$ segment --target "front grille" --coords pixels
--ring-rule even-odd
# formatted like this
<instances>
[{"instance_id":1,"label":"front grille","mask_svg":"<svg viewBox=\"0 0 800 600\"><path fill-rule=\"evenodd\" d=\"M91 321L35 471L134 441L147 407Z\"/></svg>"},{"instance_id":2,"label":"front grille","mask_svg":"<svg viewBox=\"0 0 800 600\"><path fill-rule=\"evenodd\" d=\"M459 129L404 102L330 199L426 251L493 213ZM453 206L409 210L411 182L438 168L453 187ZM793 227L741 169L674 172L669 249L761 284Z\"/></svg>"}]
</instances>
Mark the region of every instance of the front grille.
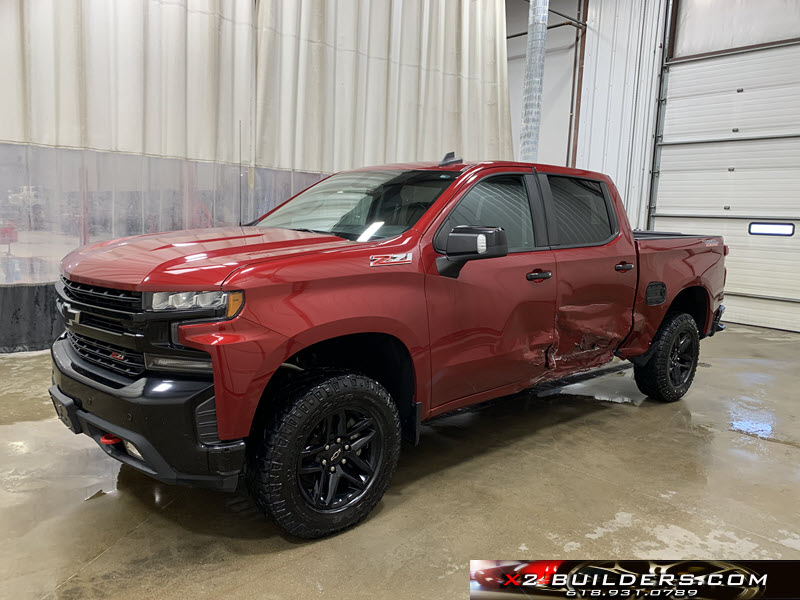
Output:
<instances>
[{"instance_id":1,"label":"front grille","mask_svg":"<svg viewBox=\"0 0 800 600\"><path fill-rule=\"evenodd\" d=\"M68 331L69 340L73 349L86 361L125 376L135 378L142 374L145 369L143 354L118 346L93 339Z\"/></svg>"},{"instance_id":2,"label":"front grille","mask_svg":"<svg viewBox=\"0 0 800 600\"><path fill-rule=\"evenodd\" d=\"M127 312L140 312L142 308L142 293L140 292L114 289L78 283L62 277L62 281L67 297L85 304Z\"/></svg>"},{"instance_id":3,"label":"front grille","mask_svg":"<svg viewBox=\"0 0 800 600\"><path fill-rule=\"evenodd\" d=\"M103 316L84 312L81 316L80 323L83 325L115 333L123 334L129 331L121 321L104 317Z\"/></svg>"}]
</instances>

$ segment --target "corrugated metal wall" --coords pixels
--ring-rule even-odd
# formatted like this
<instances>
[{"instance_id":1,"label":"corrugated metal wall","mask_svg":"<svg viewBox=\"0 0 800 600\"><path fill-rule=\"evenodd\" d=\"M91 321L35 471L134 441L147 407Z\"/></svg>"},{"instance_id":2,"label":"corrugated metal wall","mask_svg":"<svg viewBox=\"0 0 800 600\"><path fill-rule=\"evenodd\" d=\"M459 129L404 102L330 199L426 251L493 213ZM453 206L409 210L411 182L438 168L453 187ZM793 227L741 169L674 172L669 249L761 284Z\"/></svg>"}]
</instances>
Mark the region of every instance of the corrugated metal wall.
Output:
<instances>
[{"instance_id":1,"label":"corrugated metal wall","mask_svg":"<svg viewBox=\"0 0 800 600\"><path fill-rule=\"evenodd\" d=\"M578 140L575 167L608 173L614 180L623 198L632 227L646 228L653 146L658 93L658 75L661 62L661 43L666 12L665 0L589 0L583 79L581 94Z\"/></svg>"}]
</instances>

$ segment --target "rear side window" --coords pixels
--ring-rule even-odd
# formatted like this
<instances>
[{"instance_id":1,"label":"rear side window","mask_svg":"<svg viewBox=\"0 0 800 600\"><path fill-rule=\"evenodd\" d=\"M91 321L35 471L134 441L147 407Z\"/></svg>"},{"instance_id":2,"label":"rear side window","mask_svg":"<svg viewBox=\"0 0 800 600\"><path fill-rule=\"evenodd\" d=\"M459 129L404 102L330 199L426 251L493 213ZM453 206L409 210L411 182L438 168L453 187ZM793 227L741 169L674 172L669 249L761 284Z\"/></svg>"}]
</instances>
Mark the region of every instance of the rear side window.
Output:
<instances>
[{"instance_id":1,"label":"rear side window","mask_svg":"<svg viewBox=\"0 0 800 600\"><path fill-rule=\"evenodd\" d=\"M458 226L477 226L502 227L506 232L509 252L521 252L535 249L531 211L523 175L502 175L484 179L471 188L450 214L444 227L448 233Z\"/></svg>"},{"instance_id":2,"label":"rear side window","mask_svg":"<svg viewBox=\"0 0 800 600\"><path fill-rule=\"evenodd\" d=\"M558 245L565 246L595 244L605 241L612 235L613 229L601 184L596 181L559 176L547 176L552 196Z\"/></svg>"}]
</instances>

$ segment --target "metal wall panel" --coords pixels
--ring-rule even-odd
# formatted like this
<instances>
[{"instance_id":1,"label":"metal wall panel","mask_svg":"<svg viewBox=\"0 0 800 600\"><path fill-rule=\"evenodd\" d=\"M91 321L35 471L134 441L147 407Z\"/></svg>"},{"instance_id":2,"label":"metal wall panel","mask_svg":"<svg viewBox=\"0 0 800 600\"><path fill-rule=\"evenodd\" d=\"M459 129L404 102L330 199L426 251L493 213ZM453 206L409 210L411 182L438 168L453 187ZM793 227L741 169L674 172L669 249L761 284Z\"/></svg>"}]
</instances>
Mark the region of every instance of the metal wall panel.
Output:
<instances>
[{"instance_id":1,"label":"metal wall panel","mask_svg":"<svg viewBox=\"0 0 800 600\"><path fill-rule=\"evenodd\" d=\"M612 177L621 194L632 227L646 227L649 190L653 150L652 138L655 125L659 68L661 61L661 45L666 9L664 0L641 2L637 0L590 0L587 18L586 42L576 158L575 167L607 173Z\"/></svg>"}]
</instances>

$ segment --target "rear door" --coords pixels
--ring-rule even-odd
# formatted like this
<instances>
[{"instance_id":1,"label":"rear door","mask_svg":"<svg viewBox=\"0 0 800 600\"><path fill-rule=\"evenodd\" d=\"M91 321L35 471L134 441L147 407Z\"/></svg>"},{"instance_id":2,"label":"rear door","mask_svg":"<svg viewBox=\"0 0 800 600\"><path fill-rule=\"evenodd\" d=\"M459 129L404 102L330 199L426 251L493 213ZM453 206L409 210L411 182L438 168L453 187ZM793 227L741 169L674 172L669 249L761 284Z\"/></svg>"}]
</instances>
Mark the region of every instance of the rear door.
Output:
<instances>
[{"instance_id":1,"label":"rear door","mask_svg":"<svg viewBox=\"0 0 800 600\"><path fill-rule=\"evenodd\" d=\"M632 313L637 281L635 247L629 227L621 227L610 191L605 182L587 178L554 174L540 174L540 178L548 226L548 232L558 275L556 283L556 324L555 363L558 374L606 362L631 329Z\"/></svg>"},{"instance_id":2,"label":"rear door","mask_svg":"<svg viewBox=\"0 0 800 600\"><path fill-rule=\"evenodd\" d=\"M458 225L499 226L506 230L509 248L508 256L468 262L456 278L439 275L434 259L427 260L426 295L429 317L432 371L432 405L436 406L520 382L534 382L546 369L546 351L553 342L554 324L555 278L553 254L547 245L546 230L537 179L531 171L505 172L495 169L478 178L444 211L446 218L432 227L436 233L431 243L422 245L434 256L441 255L447 234ZM533 279L529 273L544 272L543 278ZM536 200L535 211L531 204L532 198Z\"/></svg>"}]
</instances>

